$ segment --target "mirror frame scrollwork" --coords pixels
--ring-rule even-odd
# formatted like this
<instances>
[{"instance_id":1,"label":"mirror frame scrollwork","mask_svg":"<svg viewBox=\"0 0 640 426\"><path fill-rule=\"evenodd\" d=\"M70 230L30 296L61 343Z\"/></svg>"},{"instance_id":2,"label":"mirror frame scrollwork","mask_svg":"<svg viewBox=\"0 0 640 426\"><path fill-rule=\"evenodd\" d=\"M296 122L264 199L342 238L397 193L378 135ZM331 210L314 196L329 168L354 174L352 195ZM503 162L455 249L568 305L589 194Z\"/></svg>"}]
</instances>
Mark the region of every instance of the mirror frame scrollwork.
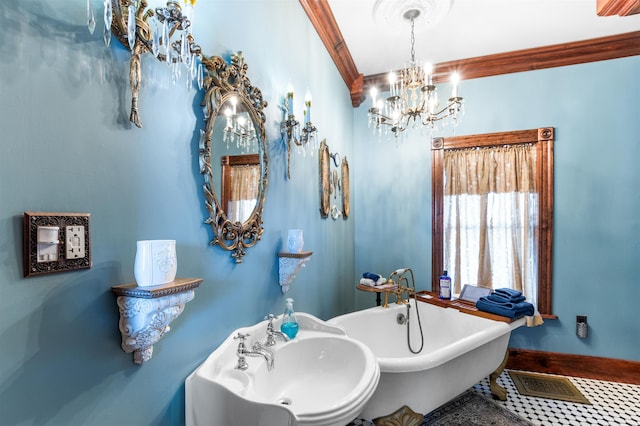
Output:
<instances>
[{"instance_id":1,"label":"mirror frame scrollwork","mask_svg":"<svg viewBox=\"0 0 640 426\"><path fill-rule=\"evenodd\" d=\"M331 192L330 183L331 179L330 172L330 163L331 159L329 149L325 139L321 142L319 150L320 191L320 212L321 218L328 218L330 211L330 196Z\"/></svg>"},{"instance_id":2,"label":"mirror frame scrollwork","mask_svg":"<svg viewBox=\"0 0 640 426\"><path fill-rule=\"evenodd\" d=\"M341 167L342 193L342 215L345 220L349 217L350 213L350 191L349 168L347 158L343 156L342 160Z\"/></svg>"},{"instance_id":3,"label":"mirror frame scrollwork","mask_svg":"<svg viewBox=\"0 0 640 426\"><path fill-rule=\"evenodd\" d=\"M205 197L205 207L210 215L204 222L211 225L214 235L209 245L219 245L222 249L231 251L236 263L242 263L247 248L253 247L261 237L263 230L262 214L268 181L268 160L266 138L264 109L267 105L260 89L252 85L246 74L248 67L241 52L231 55L231 62L227 63L222 57L216 56L207 57L203 55L202 62L208 72L204 82L205 95L202 103L206 124L201 136L200 147L200 166L205 182L203 186ZM212 141L215 121L225 103L233 96L247 110L256 130L261 158L261 189L254 209L248 219L242 223L230 221L218 198L214 186L212 155Z\"/></svg>"}]
</instances>

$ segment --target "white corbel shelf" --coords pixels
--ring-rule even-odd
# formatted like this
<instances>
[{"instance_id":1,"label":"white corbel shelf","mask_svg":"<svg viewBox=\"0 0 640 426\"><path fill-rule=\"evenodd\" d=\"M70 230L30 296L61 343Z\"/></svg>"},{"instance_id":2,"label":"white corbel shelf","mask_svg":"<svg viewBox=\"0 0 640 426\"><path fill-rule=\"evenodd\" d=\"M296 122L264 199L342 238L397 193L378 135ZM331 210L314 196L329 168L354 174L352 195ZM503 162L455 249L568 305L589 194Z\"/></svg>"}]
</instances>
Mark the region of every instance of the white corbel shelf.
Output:
<instances>
[{"instance_id":1,"label":"white corbel shelf","mask_svg":"<svg viewBox=\"0 0 640 426\"><path fill-rule=\"evenodd\" d=\"M117 296L117 303L120 315L119 326L122 337L122 349L127 353L134 352L134 363L141 364L151 359L153 352L153 345L157 342L170 330L169 323L179 316L184 309L185 304L194 298L195 294L194 289L198 287L203 280L199 278L178 278L171 282L161 285L140 287L135 282L131 283L113 286L112 291Z\"/></svg>"},{"instance_id":2,"label":"white corbel shelf","mask_svg":"<svg viewBox=\"0 0 640 426\"><path fill-rule=\"evenodd\" d=\"M295 278L297 273L302 269L313 253L309 251L307 252L294 253L286 252L282 252L278 253L279 261L279 283L281 286L283 294L287 292L291 283L292 283Z\"/></svg>"}]
</instances>

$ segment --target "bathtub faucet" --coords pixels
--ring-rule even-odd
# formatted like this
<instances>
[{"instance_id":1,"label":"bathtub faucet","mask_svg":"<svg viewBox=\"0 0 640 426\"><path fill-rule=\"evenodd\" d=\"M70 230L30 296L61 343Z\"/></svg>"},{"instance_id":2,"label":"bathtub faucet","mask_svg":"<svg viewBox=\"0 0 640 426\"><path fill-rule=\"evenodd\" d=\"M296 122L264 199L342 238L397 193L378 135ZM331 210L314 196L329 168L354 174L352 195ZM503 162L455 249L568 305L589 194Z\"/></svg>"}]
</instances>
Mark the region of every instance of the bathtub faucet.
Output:
<instances>
[{"instance_id":1,"label":"bathtub faucet","mask_svg":"<svg viewBox=\"0 0 640 426\"><path fill-rule=\"evenodd\" d=\"M415 295L416 289L412 270L409 268L402 268L394 271L389 275L389 281L396 285L395 289L391 291L396 297L396 304L408 304L411 295ZM408 281L407 274L409 274L411 281ZM406 300L402 297L405 292L406 294Z\"/></svg>"},{"instance_id":2,"label":"bathtub faucet","mask_svg":"<svg viewBox=\"0 0 640 426\"><path fill-rule=\"evenodd\" d=\"M234 369L245 370L249 367L245 357L248 356L260 356L264 358L267 363L267 368L269 371L273 369L274 363L274 356L273 352L262 345L258 342L254 343L252 350L247 350L245 343L246 338L251 334L247 333L243 333L239 332L234 338L234 340L240 340L237 349L238 361Z\"/></svg>"}]
</instances>

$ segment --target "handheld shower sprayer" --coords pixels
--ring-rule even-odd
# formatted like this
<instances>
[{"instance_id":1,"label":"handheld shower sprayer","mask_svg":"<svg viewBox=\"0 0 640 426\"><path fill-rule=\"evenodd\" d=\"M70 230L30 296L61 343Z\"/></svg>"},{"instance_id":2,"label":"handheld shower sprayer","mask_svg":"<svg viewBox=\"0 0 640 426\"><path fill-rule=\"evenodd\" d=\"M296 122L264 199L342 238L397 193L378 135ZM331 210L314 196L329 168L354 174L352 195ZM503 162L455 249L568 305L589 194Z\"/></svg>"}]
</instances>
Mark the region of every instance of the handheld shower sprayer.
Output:
<instances>
[{"instance_id":1,"label":"handheld shower sprayer","mask_svg":"<svg viewBox=\"0 0 640 426\"><path fill-rule=\"evenodd\" d=\"M414 276L411 268L399 268L392 272L389 277L389 281L394 282L398 287L398 291L407 291L406 316L405 321L402 323L407 325L407 343L410 351L415 354L419 353L422 351L424 344L424 336L421 323L418 306L417 305L417 299L415 299L416 291ZM411 306L410 299L412 293L416 304L416 312L421 342L418 350L414 350L411 345L410 328L410 310ZM409 284L406 274L409 273L411 281ZM394 277L396 277L396 281L392 281Z\"/></svg>"},{"instance_id":2,"label":"handheld shower sprayer","mask_svg":"<svg viewBox=\"0 0 640 426\"><path fill-rule=\"evenodd\" d=\"M407 289L408 293L412 293L415 294L416 290L414 278L412 269L408 268L399 268L392 272L389 277L389 281L393 281L393 277L397 277L395 283L399 288L403 288ZM410 284L405 274L408 272L411 278L411 282ZM403 281L406 285L402 285Z\"/></svg>"}]
</instances>

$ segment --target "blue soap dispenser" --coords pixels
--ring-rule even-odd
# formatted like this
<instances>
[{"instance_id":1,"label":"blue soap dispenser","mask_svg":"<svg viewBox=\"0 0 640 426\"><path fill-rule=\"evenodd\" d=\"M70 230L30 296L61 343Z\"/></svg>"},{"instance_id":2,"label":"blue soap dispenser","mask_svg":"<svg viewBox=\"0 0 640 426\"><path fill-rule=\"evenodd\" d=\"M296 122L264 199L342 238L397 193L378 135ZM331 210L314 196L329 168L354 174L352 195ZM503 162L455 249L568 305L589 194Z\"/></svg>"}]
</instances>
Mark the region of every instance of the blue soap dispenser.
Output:
<instances>
[{"instance_id":1,"label":"blue soap dispenser","mask_svg":"<svg viewBox=\"0 0 640 426\"><path fill-rule=\"evenodd\" d=\"M299 328L298 324L293 308L293 304L294 300L292 298L288 298L284 301L286 302L286 306L281 325L280 330L284 333L292 340L297 334Z\"/></svg>"}]
</instances>

